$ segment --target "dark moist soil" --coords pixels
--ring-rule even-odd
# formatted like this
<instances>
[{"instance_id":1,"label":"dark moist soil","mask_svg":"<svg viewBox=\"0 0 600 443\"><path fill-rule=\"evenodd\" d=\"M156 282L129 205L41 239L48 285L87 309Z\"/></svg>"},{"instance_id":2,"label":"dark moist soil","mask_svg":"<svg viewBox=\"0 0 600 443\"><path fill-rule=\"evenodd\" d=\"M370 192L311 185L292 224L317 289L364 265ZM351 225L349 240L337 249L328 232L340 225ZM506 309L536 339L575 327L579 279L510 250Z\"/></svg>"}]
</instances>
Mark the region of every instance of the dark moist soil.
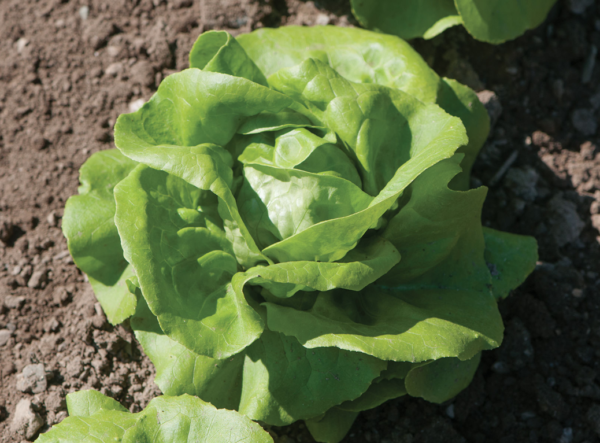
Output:
<instances>
[{"instance_id":1,"label":"dark moist soil","mask_svg":"<svg viewBox=\"0 0 600 443\"><path fill-rule=\"evenodd\" d=\"M140 411L159 391L153 382L154 370L126 327L110 327L95 300L89 285L70 258L59 226L66 199L77 191L79 166L94 152L113 147L113 126L118 115L149 98L163 77L186 66L188 52L197 36L207 29L225 29L236 34L264 26L332 24L354 26L346 0L316 3L293 0L110 0L0 0L0 442L21 442L25 437L14 432L15 407L21 399L30 399L32 412L42 417L42 432L65 417L64 395L79 389L94 388L121 401L132 411ZM486 354L471 386L453 400L441 406L406 397L361 414L345 441L393 443L484 442L598 442L600 434L600 236L600 156L598 130L600 103L600 66L589 72L593 47L600 48L600 5L592 3L580 16L572 11L587 1L560 1L540 28L504 45L492 46L473 41L463 29L456 28L431 41L414 40L414 45L440 74L456 78L481 92L496 122L474 170L473 185L491 186L484 210L485 225L538 238L541 262L526 283L501 304L507 335L501 348ZM279 443L312 442L303 424L271 430ZM22 376L25 366L41 363L41 380L34 383Z\"/></svg>"}]
</instances>

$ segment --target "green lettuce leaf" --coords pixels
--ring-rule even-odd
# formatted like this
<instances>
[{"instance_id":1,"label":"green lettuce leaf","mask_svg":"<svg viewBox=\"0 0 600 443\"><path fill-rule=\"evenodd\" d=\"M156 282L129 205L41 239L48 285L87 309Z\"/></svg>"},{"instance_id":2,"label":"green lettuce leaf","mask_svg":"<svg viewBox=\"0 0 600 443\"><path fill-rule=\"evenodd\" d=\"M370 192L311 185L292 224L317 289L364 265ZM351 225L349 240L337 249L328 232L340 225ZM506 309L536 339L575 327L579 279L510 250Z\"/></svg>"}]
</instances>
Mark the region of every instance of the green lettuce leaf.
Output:
<instances>
[{"instance_id":1,"label":"green lettuce leaf","mask_svg":"<svg viewBox=\"0 0 600 443\"><path fill-rule=\"evenodd\" d=\"M238 353L259 337L263 329L263 323L259 316L246 302L241 289L243 285L231 280L238 269L238 265L217 213L215 199L207 199L212 205L201 205L205 192L172 175L140 165L115 189L117 211L115 220L122 239L125 256L135 269L143 295L153 313L157 316L162 329L172 338L200 354L222 359Z\"/></svg>"},{"instance_id":2,"label":"green lettuce leaf","mask_svg":"<svg viewBox=\"0 0 600 443\"><path fill-rule=\"evenodd\" d=\"M118 442L127 443L164 442L177 443L217 443L228 442L273 443L272 438L257 424L233 411L221 410L197 398L185 395L178 397L161 396L152 400L142 412L134 414L130 413L117 402L93 390L68 394L67 403L70 416L39 437L35 442L42 443Z\"/></svg>"},{"instance_id":3,"label":"green lettuce leaf","mask_svg":"<svg viewBox=\"0 0 600 443\"><path fill-rule=\"evenodd\" d=\"M71 197L66 204L63 218L62 227L71 254L76 265L87 274L95 294L111 324L119 324L134 313L136 300L129 292L125 283L126 279L134 275L133 270L124 258L119 235L114 222L115 208L113 189L137 164L121 154L117 149L97 152L88 159L80 169L80 182L79 195Z\"/></svg>"}]
</instances>

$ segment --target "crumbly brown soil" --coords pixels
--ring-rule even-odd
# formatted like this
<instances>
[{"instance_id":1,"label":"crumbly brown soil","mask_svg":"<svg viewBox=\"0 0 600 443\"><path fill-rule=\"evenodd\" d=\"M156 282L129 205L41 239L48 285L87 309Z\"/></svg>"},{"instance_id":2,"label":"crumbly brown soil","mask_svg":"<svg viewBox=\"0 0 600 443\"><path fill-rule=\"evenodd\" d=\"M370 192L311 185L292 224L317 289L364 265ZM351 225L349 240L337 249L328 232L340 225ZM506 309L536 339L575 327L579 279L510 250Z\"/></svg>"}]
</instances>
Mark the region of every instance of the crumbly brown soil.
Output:
<instances>
[{"instance_id":1,"label":"crumbly brown soil","mask_svg":"<svg viewBox=\"0 0 600 443\"><path fill-rule=\"evenodd\" d=\"M147 100L165 75L185 67L187 54L195 38L206 29L225 29L235 34L263 26L331 24L353 25L346 0L307 2L293 0L1 0L0 5L0 305L0 330L10 330L10 339L0 347L0 442L18 442L24 439L9 430L18 400L29 397L45 424L42 431L66 416L62 399L66 393L85 388L99 389L137 411L159 392L153 382L153 369L126 327L111 328L98 308L88 283L70 260L59 225L64 203L78 188L78 168L94 152L113 147L112 129L117 116L138 99ZM541 264L525 284L500 305L506 324L506 340L500 349L486 353L471 387L444 406L413 399L399 399L360 415L345 442L417 443L460 442L597 442L600 434L600 243L600 157L598 131L600 100L600 67L595 68L588 83L581 80L592 45L600 47L600 4L593 4L580 16L568 8L575 1L559 1L544 26L512 42L495 47L473 41L462 29L453 29L430 42L414 41L415 46L439 73L459 79L475 88L495 91L503 109L474 170L473 185L491 185L483 216L486 225L538 238ZM17 390L17 375L30 363L43 363L48 387L35 395ZM303 425L271 430L280 442L312 442ZM515 151L518 156L504 175L497 174Z\"/></svg>"}]
</instances>

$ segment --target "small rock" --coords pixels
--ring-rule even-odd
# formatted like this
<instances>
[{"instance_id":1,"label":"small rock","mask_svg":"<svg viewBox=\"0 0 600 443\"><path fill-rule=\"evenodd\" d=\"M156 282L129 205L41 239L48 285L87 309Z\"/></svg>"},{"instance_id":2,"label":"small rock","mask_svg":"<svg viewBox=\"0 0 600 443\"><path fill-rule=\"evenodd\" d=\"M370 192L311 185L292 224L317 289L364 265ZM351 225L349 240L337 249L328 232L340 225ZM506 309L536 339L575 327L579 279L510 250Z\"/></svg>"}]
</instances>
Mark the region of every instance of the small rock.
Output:
<instances>
[{"instance_id":1,"label":"small rock","mask_svg":"<svg viewBox=\"0 0 600 443\"><path fill-rule=\"evenodd\" d=\"M564 246L577 240L585 225L577 213L577 207L573 202L563 199L561 195L557 194L549 201L547 207L551 214L551 224L550 231L558 247Z\"/></svg>"},{"instance_id":2,"label":"small rock","mask_svg":"<svg viewBox=\"0 0 600 443\"><path fill-rule=\"evenodd\" d=\"M573 111L571 118L574 127L578 131L583 135L588 136L594 135L597 130L597 123L596 119L592 110L580 108Z\"/></svg>"},{"instance_id":3,"label":"small rock","mask_svg":"<svg viewBox=\"0 0 600 443\"><path fill-rule=\"evenodd\" d=\"M43 328L45 332L57 332L60 327L60 323L58 321L55 317L53 317L47 321L44 325Z\"/></svg>"},{"instance_id":4,"label":"small rock","mask_svg":"<svg viewBox=\"0 0 600 443\"><path fill-rule=\"evenodd\" d=\"M118 62L110 64L106 69L104 73L109 76L115 77L119 75L123 72L123 64L119 62Z\"/></svg>"},{"instance_id":5,"label":"small rock","mask_svg":"<svg viewBox=\"0 0 600 443\"><path fill-rule=\"evenodd\" d=\"M327 14L319 13L317 17L314 24L317 26L324 26L329 24L330 23L330 19L328 15Z\"/></svg>"},{"instance_id":6,"label":"small rock","mask_svg":"<svg viewBox=\"0 0 600 443\"><path fill-rule=\"evenodd\" d=\"M26 39L22 37L18 39L16 43L16 47L18 52L21 53L26 46L29 45L29 40Z\"/></svg>"},{"instance_id":7,"label":"small rock","mask_svg":"<svg viewBox=\"0 0 600 443\"><path fill-rule=\"evenodd\" d=\"M583 14L587 8L594 4L594 0L569 0L568 5L569 3L569 8L572 13L579 15Z\"/></svg>"},{"instance_id":8,"label":"small rock","mask_svg":"<svg viewBox=\"0 0 600 443\"><path fill-rule=\"evenodd\" d=\"M87 6L81 6L79 10L79 15L83 21L87 20L87 19L89 15L89 7Z\"/></svg>"},{"instance_id":9,"label":"small rock","mask_svg":"<svg viewBox=\"0 0 600 443\"><path fill-rule=\"evenodd\" d=\"M21 399L17 405L10 428L13 433L20 435L29 440L33 438L41 427L43 426L44 422L40 415L34 412L31 401L27 399Z\"/></svg>"},{"instance_id":10,"label":"small rock","mask_svg":"<svg viewBox=\"0 0 600 443\"><path fill-rule=\"evenodd\" d=\"M42 289L45 287L48 280L48 269L44 268L34 272L31 276L27 285L29 288L36 289Z\"/></svg>"},{"instance_id":11,"label":"small rock","mask_svg":"<svg viewBox=\"0 0 600 443\"><path fill-rule=\"evenodd\" d=\"M56 211L53 211L49 213L46 219L48 223L51 227L57 227L58 225L59 216L57 215Z\"/></svg>"},{"instance_id":12,"label":"small rock","mask_svg":"<svg viewBox=\"0 0 600 443\"><path fill-rule=\"evenodd\" d=\"M21 296L14 296L10 295L5 297L4 302L4 306L9 309L20 309L24 304L26 300L25 297Z\"/></svg>"},{"instance_id":13,"label":"small rock","mask_svg":"<svg viewBox=\"0 0 600 443\"><path fill-rule=\"evenodd\" d=\"M492 365L491 369L495 372L501 374L506 374L510 373L510 368L507 363L506 363L502 361L497 361Z\"/></svg>"},{"instance_id":14,"label":"small rock","mask_svg":"<svg viewBox=\"0 0 600 443\"><path fill-rule=\"evenodd\" d=\"M144 86L148 86L149 87L154 86L155 78L155 72L152 66L149 62L145 61L140 61L135 64L131 67L130 77L133 82L137 82Z\"/></svg>"},{"instance_id":15,"label":"small rock","mask_svg":"<svg viewBox=\"0 0 600 443\"><path fill-rule=\"evenodd\" d=\"M0 347L4 346L8 342L12 335L12 332L6 329L0 329Z\"/></svg>"},{"instance_id":16,"label":"small rock","mask_svg":"<svg viewBox=\"0 0 600 443\"><path fill-rule=\"evenodd\" d=\"M532 167L526 167L524 168L512 168L508 171L504 180L505 186L513 192L518 197L528 202L532 202L536 199L537 195L536 187L539 177L538 173Z\"/></svg>"},{"instance_id":17,"label":"small rock","mask_svg":"<svg viewBox=\"0 0 600 443\"><path fill-rule=\"evenodd\" d=\"M489 114L491 126L493 127L499 118L502 113L503 109L498 97L493 91L487 90L483 90L483 91L476 93L480 101L484 106Z\"/></svg>"},{"instance_id":18,"label":"small rock","mask_svg":"<svg viewBox=\"0 0 600 443\"><path fill-rule=\"evenodd\" d=\"M144 105L145 101L141 98L134 101L130 102L128 107L130 112L135 112L141 108Z\"/></svg>"},{"instance_id":19,"label":"small rock","mask_svg":"<svg viewBox=\"0 0 600 443\"><path fill-rule=\"evenodd\" d=\"M455 417L455 411L454 404L450 404L446 409L446 414L449 418L454 419Z\"/></svg>"},{"instance_id":20,"label":"small rock","mask_svg":"<svg viewBox=\"0 0 600 443\"><path fill-rule=\"evenodd\" d=\"M118 46L111 45L106 48L107 53L110 57L114 58L118 57L122 50L122 48Z\"/></svg>"},{"instance_id":21,"label":"small rock","mask_svg":"<svg viewBox=\"0 0 600 443\"><path fill-rule=\"evenodd\" d=\"M61 286L54 288L53 296L53 300L54 304L59 305L64 305L69 301L70 295L66 288Z\"/></svg>"},{"instance_id":22,"label":"small rock","mask_svg":"<svg viewBox=\"0 0 600 443\"><path fill-rule=\"evenodd\" d=\"M47 381L44 366L42 363L27 365L20 374L17 375L17 381L16 385L17 389L23 392L30 392L34 394L37 394L45 391L47 387Z\"/></svg>"}]
</instances>

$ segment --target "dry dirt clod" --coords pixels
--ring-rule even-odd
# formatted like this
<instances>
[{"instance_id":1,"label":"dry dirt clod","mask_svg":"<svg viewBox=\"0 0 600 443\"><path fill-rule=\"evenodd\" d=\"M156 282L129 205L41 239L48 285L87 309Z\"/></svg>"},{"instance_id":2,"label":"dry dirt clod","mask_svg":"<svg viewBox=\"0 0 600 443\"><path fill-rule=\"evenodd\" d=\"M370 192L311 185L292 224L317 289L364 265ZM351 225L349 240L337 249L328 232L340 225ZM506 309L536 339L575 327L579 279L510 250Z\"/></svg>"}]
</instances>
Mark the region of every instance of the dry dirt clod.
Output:
<instances>
[{"instance_id":1,"label":"dry dirt clod","mask_svg":"<svg viewBox=\"0 0 600 443\"><path fill-rule=\"evenodd\" d=\"M0 329L0 347L4 346L10 339L12 335L12 332L6 329Z\"/></svg>"},{"instance_id":2,"label":"dry dirt clod","mask_svg":"<svg viewBox=\"0 0 600 443\"><path fill-rule=\"evenodd\" d=\"M9 309L19 309L24 305L25 301L25 297L19 296L12 296L10 295L4 298L4 306Z\"/></svg>"},{"instance_id":3,"label":"dry dirt clod","mask_svg":"<svg viewBox=\"0 0 600 443\"><path fill-rule=\"evenodd\" d=\"M40 364L27 365L20 374L17 375L17 379L16 388L22 392L37 394L46 391L47 383L46 375L44 365L40 363Z\"/></svg>"},{"instance_id":4,"label":"dry dirt clod","mask_svg":"<svg viewBox=\"0 0 600 443\"><path fill-rule=\"evenodd\" d=\"M20 435L29 440L33 438L44 423L43 419L33 410L31 401L27 399L21 399L16 407L11 425L11 431L16 434Z\"/></svg>"},{"instance_id":5,"label":"dry dirt clod","mask_svg":"<svg viewBox=\"0 0 600 443\"><path fill-rule=\"evenodd\" d=\"M34 272L31 276L27 285L29 288L36 289L43 289L48 281L48 269L44 268Z\"/></svg>"},{"instance_id":6,"label":"dry dirt clod","mask_svg":"<svg viewBox=\"0 0 600 443\"><path fill-rule=\"evenodd\" d=\"M564 246L577 240L583 229L585 224L578 215L576 205L572 202L564 199L561 195L557 194L549 201L547 207L550 212L552 221L550 231L558 247Z\"/></svg>"}]
</instances>

